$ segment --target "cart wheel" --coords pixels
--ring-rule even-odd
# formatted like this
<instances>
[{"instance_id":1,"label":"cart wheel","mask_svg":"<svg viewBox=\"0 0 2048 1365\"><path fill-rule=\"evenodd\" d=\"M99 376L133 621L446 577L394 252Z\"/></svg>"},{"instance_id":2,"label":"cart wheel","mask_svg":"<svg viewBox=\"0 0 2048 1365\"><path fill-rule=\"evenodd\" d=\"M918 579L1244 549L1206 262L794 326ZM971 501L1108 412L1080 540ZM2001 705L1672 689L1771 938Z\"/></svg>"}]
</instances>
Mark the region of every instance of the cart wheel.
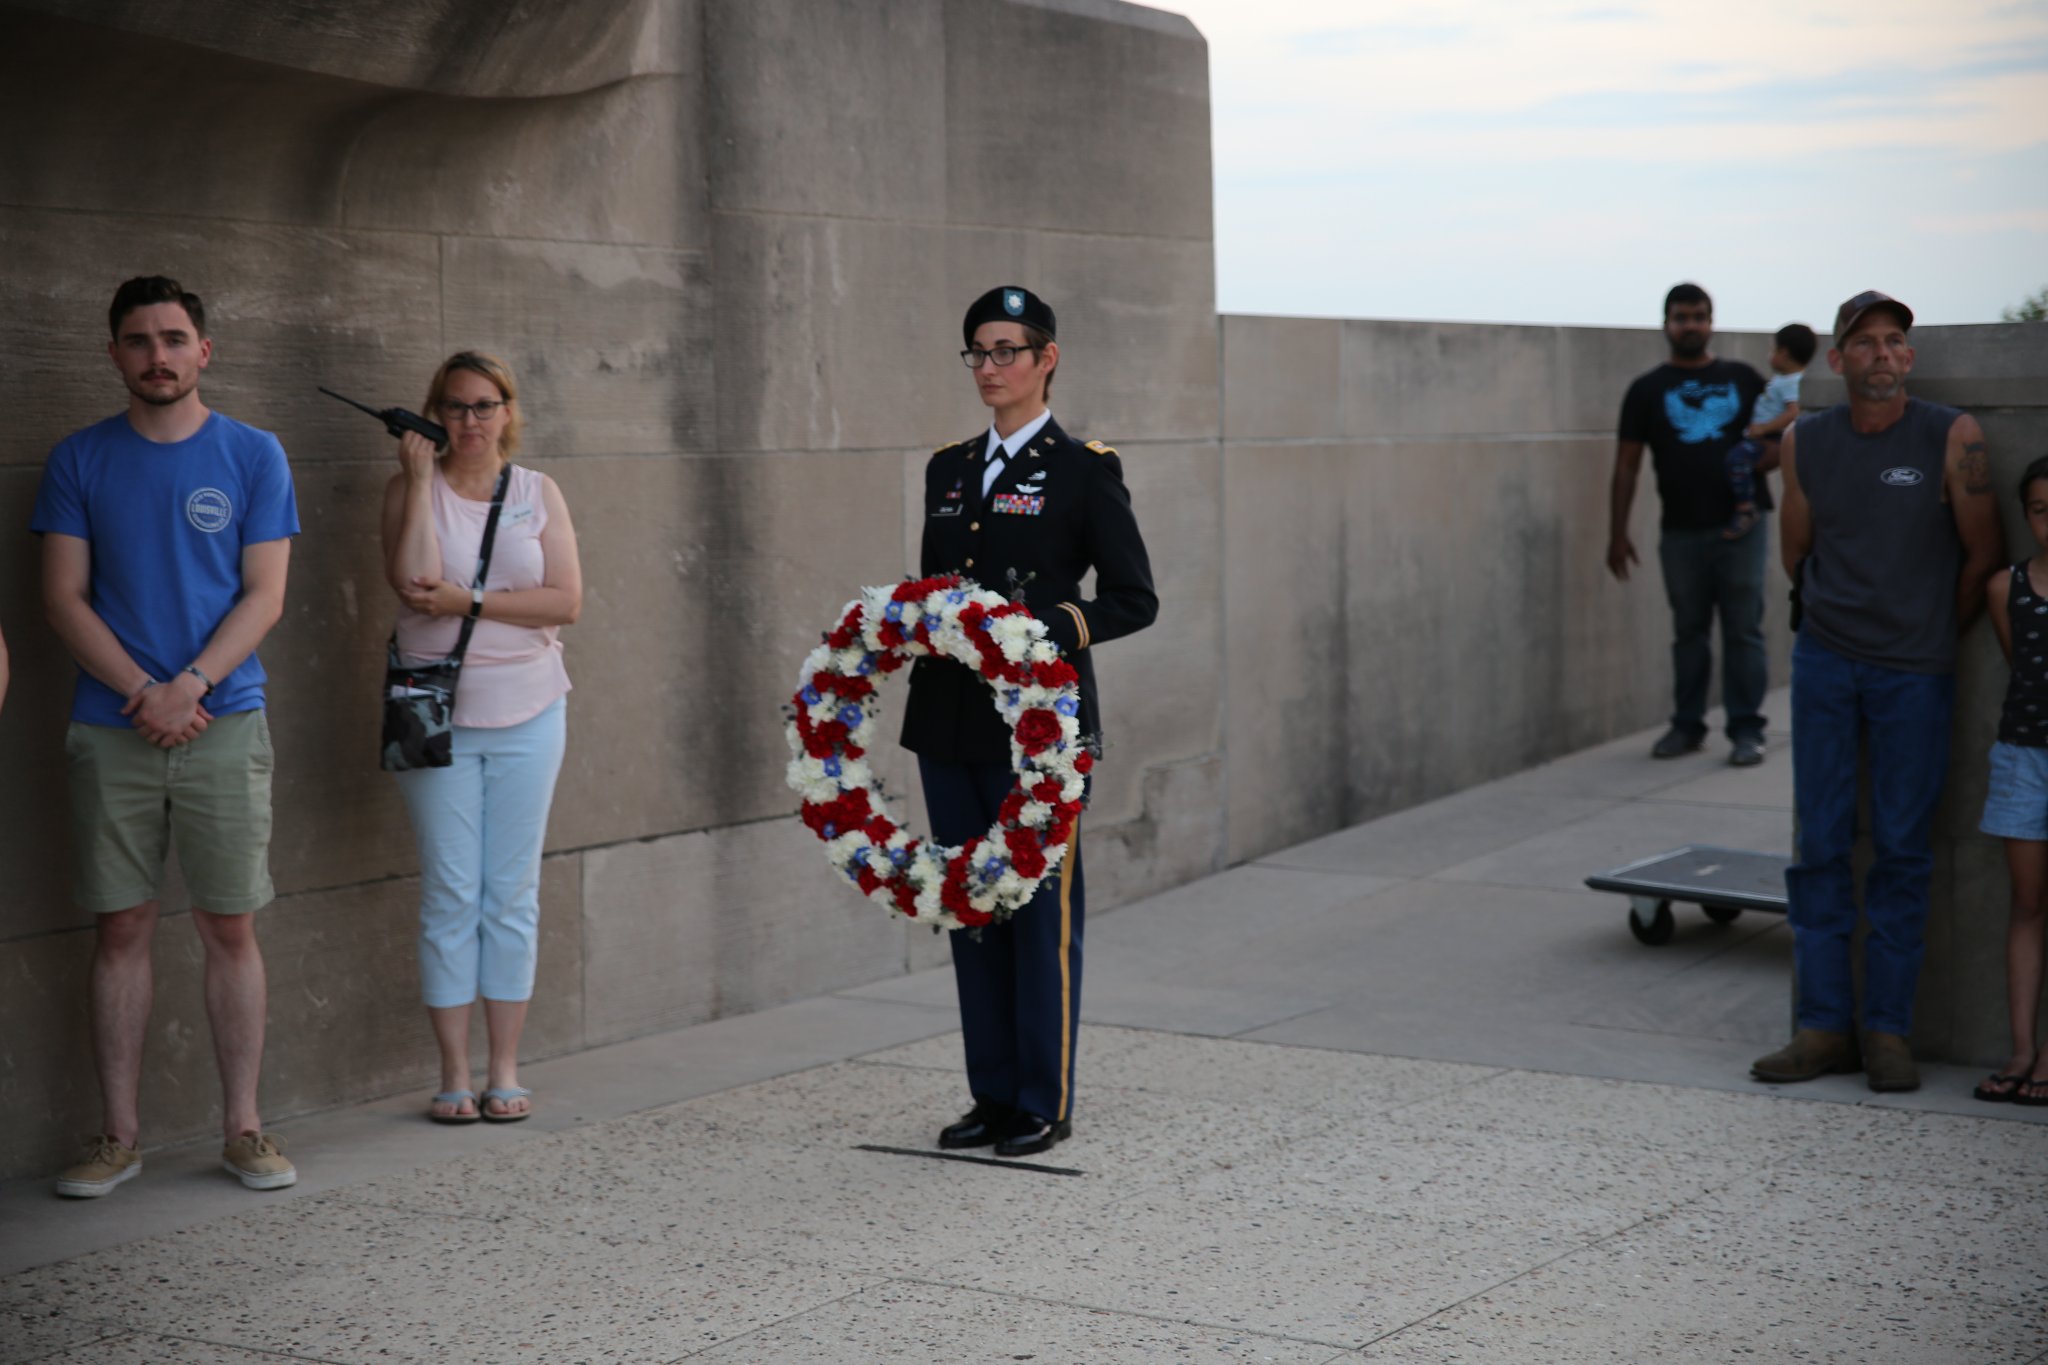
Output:
<instances>
[{"instance_id":1,"label":"cart wheel","mask_svg":"<svg viewBox=\"0 0 2048 1365\"><path fill-rule=\"evenodd\" d=\"M1668 900L1660 900L1656 905L1653 915L1646 923L1639 908L1632 905L1629 914L1629 926L1633 935L1642 943L1653 946L1662 945L1670 941L1675 931L1675 919Z\"/></svg>"},{"instance_id":2,"label":"cart wheel","mask_svg":"<svg viewBox=\"0 0 2048 1365\"><path fill-rule=\"evenodd\" d=\"M1709 919L1717 924L1728 924L1734 922L1742 912L1739 907L1712 905L1703 905L1702 909Z\"/></svg>"}]
</instances>

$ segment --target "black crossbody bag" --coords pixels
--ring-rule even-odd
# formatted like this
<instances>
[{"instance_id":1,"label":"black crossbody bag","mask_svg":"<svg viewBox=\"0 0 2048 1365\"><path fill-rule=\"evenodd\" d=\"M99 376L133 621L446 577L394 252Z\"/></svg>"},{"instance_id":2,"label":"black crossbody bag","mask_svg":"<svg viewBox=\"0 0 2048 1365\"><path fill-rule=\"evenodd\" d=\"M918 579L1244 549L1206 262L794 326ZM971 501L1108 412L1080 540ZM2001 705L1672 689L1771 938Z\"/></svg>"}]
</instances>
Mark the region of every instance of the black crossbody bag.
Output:
<instances>
[{"instance_id":1,"label":"black crossbody bag","mask_svg":"<svg viewBox=\"0 0 2048 1365\"><path fill-rule=\"evenodd\" d=\"M414 666L401 663L395 629L387 643L387 667L384 681L381 766L387 772L452 766L452 718L460 672L477 618L472 615L464 617L453 653L445 658ZM481 543L474 585L484 585L512 466L506 463L496 484Z\"/></svg>"}]
</instances>

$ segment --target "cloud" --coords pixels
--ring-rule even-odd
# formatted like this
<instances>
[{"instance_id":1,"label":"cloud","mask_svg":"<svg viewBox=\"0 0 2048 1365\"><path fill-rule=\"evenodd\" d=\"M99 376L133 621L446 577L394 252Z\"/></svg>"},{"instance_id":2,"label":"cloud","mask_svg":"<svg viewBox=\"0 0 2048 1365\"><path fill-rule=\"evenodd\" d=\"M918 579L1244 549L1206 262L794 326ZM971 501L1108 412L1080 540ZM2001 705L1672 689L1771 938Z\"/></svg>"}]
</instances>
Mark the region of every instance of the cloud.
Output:
<instances>
[{"instance_id":1,"label":"cloud","mask_svg":"<svg viewBox=\"0 0 2048 1365\"><path fill-rule=\"evenodd\" d=\"M1448 47L1467 41L1472 31L1463 25L1445 23L1388 22L1313 31L1287 35L1286 45L1292 56L1313 58L1347 57L1387 48Z\"/></svg>"},{"instance_id":2,"label":"cloud","mask_svg":"<svg viewBox=\"0 0 2048 1365\"><path fill-rule=\"evenodd\" d=\"M2016 232L2048 235L2048 207L2040 208L2022 208L2000 211L1951 214L1931 214L1915 215L1907 221L1914 231L1945 236L1983 236Z\"/></svg>"}]
</instances>

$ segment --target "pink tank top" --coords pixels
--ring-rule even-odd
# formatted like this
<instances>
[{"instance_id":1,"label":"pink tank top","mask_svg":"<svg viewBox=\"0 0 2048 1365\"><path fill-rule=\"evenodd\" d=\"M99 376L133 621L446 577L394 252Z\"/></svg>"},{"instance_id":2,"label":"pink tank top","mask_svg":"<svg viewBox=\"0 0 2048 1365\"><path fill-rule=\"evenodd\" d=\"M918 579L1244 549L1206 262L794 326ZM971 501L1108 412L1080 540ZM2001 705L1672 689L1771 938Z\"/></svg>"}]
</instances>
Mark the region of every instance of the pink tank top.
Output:
<instances>
[{"instance_id":1,"label":"pink tank top","mask_svg":"<svg viewBox=\"0 0 2048 1365\"><path fill-rule=\"evenodd\" d=\"M477 620L460 674L453 724L489 729L510 726L532 718L570 690L557 627L527 627L486 619ZM512 470L485 585L487 592L544 587L545 561L540 537L548 521L541 474L516 464ZM432 484L433 519L441 550L443 578L470 587L490 504L455 494L437 467ZM400 604L396 628L399 650L405 662L422 663L445 657L457 644L462 618L425 616Z\"/></svg>"}]
</instances>

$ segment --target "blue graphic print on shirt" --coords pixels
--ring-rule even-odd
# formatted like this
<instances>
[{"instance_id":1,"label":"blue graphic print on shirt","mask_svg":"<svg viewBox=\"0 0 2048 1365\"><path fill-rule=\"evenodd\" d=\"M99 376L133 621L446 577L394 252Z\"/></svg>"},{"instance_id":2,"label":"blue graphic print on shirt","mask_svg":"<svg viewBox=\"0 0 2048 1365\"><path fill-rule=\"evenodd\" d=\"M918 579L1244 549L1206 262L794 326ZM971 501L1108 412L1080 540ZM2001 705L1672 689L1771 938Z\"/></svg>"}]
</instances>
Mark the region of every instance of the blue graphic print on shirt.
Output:
<instances>
[{"instance_id":1,"label":"blue graphic print on shirt","mask_svg":"<svg viewBox=\"0 0 2048 1365\"><path fill-rule=\"evenodd\" d=\"M1745 404L1734 382L1712 383L1690 380L1666 390L1664 401L1666 417L1681 443L1700 444L1721 439L1727 427L1739 418Z\"/></svg>"}]
</instances>

